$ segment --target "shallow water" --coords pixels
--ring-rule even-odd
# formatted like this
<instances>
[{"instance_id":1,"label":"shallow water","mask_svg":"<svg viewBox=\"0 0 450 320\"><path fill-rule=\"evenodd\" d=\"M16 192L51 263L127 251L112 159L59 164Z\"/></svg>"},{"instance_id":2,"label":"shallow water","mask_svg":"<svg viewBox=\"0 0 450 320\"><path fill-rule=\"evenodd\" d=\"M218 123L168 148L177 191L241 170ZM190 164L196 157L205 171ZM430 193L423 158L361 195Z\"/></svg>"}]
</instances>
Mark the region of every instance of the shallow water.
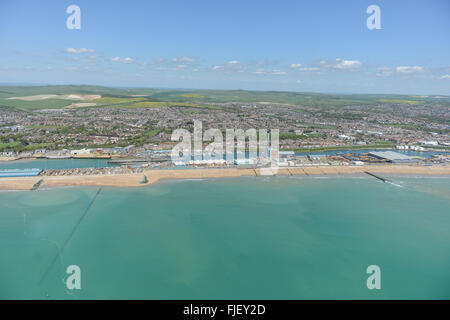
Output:
<instances>
[{"instance_id":1,"label":"shallow water","mask_svg":"<svg viewBox=\"0 0 450 320\"><path fill-rule=\"evenodd\" d=\"M75 299L390 299L450 299L450 179L391 177L395 185L360 176L327 178L301 177L257 177L165 182L138 189L103 188L93 203L98 188L70 188L23 192L0 192L0 298ZM70 291L65 287L66 267L77 264L81 269L81 290ZM377 264L381 269L381 290L368 290L366 286L366 267Z\"/></svg>"},{"instance_id":2,"label":"shallow water","mask_svg":"<svg viewBox=\"0 0 450 320\"><path fill-rule=\"evenodd\" d=\"M25 169L36 168L45 170L62 169L85 168L102 168L116 166L118 165L108 163L109 159L38 159L36 160L24 160L0 162L0 170L9 169Z\"/></svg>"}]
</instances>

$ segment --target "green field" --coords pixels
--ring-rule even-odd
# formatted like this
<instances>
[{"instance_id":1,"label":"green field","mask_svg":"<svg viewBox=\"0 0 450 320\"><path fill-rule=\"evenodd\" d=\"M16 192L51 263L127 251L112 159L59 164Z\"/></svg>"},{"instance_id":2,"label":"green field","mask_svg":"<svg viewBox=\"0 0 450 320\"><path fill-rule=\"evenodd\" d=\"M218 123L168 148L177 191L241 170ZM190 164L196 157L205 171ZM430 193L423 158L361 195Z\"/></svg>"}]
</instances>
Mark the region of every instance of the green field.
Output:
<instances>
[{"instance_id":1,"label":"green field","mask_svg":"<svg viewBox=\"0 0 450 320\"><path fill-rule=\"evenodd\" d=\"M238 104L255 103L262 103L285 104L294 106L330 109L341 108L347 106L393 104L403 104L412 107L422 104L429 105L439 105L450 106L450 96L438 96L388 95L360 94L354 95L267 91L221 90L172 90L137 88L125 89L94 86L0 86L0 108L11 108L31 111L41 109L62 108L76 102L84 102L79 100L50 99L34 101L7 100L12 97L23 97L44 94L55 94L59 95L76 94L91 94L101 95L102 98L91 101L83 101L98 103L97 107L134 108L157 108L173 106L178 107L218 108L207 104L218 103L234 103Z\"/></svg>"}]
</instances>

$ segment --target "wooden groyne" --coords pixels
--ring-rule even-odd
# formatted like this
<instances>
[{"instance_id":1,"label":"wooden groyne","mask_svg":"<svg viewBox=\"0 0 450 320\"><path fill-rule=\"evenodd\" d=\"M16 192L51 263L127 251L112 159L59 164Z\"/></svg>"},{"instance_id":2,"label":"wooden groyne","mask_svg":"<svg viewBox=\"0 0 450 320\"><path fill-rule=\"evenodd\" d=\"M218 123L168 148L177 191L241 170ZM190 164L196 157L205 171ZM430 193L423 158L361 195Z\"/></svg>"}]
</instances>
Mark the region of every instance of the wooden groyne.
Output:
<instances>
[{"instance_id":1,"label":"wooden groyne","mask_svg":"<svg viewBox=\"0 0 450 320\"><path fill-rule=\"evenodd\" d=\"M384 182L384 183L389 182L389 180L376 175L371 173L367 171L365 171L363 172L375 178Z\"/></svg>"},{"instance_id":2,"label":"wooden groyne","mask_svg":"<svg viewBox=\"0 0 450 320\"><path fill-rule=\"evenodd\" d=\"M33 191L37 190L44 182L44 179L40 179L37 183L34 184L30 190Z\"/></svg>"},{"instance_id":3,"label":"wooden groyne","mask_svg":"<svg viewBox=\"0 0 450 320\"><path fill-rule=\"evenodd\" d=\"M148 184L148 182L149 182L147 177L144 173L143 178L139 183L142 184Z\"/></svg>"}]
</instances>

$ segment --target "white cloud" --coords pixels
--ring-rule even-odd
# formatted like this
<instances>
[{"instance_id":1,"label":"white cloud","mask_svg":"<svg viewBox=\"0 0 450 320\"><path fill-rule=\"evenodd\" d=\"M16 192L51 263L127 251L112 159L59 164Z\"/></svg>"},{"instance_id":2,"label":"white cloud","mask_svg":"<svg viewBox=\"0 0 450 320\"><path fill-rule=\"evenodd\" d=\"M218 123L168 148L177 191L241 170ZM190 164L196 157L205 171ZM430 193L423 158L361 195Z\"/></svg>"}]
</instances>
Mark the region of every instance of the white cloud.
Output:
<instances>
[{"instance_id":1,"label":"white cloud","mask_svg":"<svg viewBox=\"0 0 450 320\"><path fill-rule=\"evenodd\" d=\"M285 71L279 70L275 70L267 71L263 69L258 69L256 70L251 72L252 74L263 75L285 75L286 73Z\"/></svg>"},{"instance_id":2,"label":"white cloud","mask_svg":"<svg viewBox=\"0 0 450 320\"><path fill-rule=\"evenodd\" d=\"M305 67L300 69L302 71L318 71L321 69L317 67Z\"/></svg>"},{"instance_id":3,"label":"white cloud","mask_svg":"<svg viewBox=\"0 0 450 320\"><path fill-rule=\"evenodd\" d=\"M111 58L111 61L115 62L119 62L127 64L133 63L133 59L129 57L123 58L117 57L113 57L115 58Z\"/></svg>"},{"instance_id":4,"label":"white cloud","mask_svg":"<svg viewBox=\"0 0 450 320\"><path fill-rule=\"evenodd\" d=\"M399 73L406 74L410 74L424 71L424 68L420 66L399 66L395 68L396 72Z\"/></svg>"},{"instance_id":5,"label":"white cloud","mask_svg":"<svg viewBox=\"0 0 450 320\"><path fill-rule=\"evenodd\" d=\"M161 58L155 59L151 61L142 62L139 64L143 67L149 67L155 70L167 70L170 68L177 70L184 70L190 67L194 68L198 68L197 59L189 56L181 56L169 59L165 58Z\"/></svg>"},{"instance_id":6,"label":"white cloud","mask_svg":"<svg viewBox=\"0 0 450 320\"><path fill-rule=\"evenodd\" d=\"M302 64L291 64L290 67L298 71L318 71L321 69L318 67L303 67Z\"/></svg>"},{"instance_id":7,"label":"white cloud","mask_svg":"<svg viewBox=\"0 0 450 320\"><path fill-rule=\"evenodd\" d=\"M241 63L242 62L235 60L233 60L221 65L216 65L212 67L212 70L216 71L231 72L243 72L245 68L244 67Z\"/></svg>"},{"instance_id":8,"label":"white cloud","mask_svg":"<svg viewBox=\"0 0 450 320\"><path fill-rule=\"evenodd\" d=\"M262 68L266 68L273 65L278 65L280 64L278 60L276 60L264 59L264 60L256 62L251 63L251 65L254 65L255 67Z\"/></svg>"},{"instance_id":9,"label":"white cloud","mask_svg":"<svg viewBox=\"0 0 450 320\"><path fill-rule=\"evenodd\" d=\"M450 79L450 74L446 74L442 76L441 75L440 79Z\"/></svg>"},{"instance_id":10,"label":"white cloud","mask_svg":"<svg viewBox=\"0 0 450 320\"><path fill-rule=\"evenodd\" d=\"M319 71L323 69L338 70L345 70L352 71L360 69L362 67L362 63L358 60L347 60L338 58L334 61L332 61L320 60L318 64L320 66L316 67L311 67L299 68L296 70L307 71Z\"/></svg>"},{"instance_id":11,"label":"white cloud","mask_svg":"<svg viewBox=\"0 0 450 320\"><path fill-rule=\"evenodd\" d=\"M181 65L177 65L176 68L178 70L186 70L188 66L187 65L179 64Z\"/></svg>"},{"instance_id":12,"label":"white cloud","mask_svg":"<svg viewBox=\"0 0 450 320\"><path fill-rule=\"evenodd\" d=\"M332 65L333 68L338 69L356 69L361 67L362 65L360 61L356 60L347 60L339 59L340 58L336 59L336 63Z\"/></svg>"},{"instance_id":13,"label":"white cloud","mask_svg":"<svg viewBox=\"0 0 450 320\"><path fill-rule=\"evenodd\" d=\"M279 70L274 70L270 72L270 74L275 75L285 75L286 73L286 72Z\"/></svg>"},{"instance_id":14,"label":"white cloud","mask_svg":"<svg viewBox=\"0 0 450 320\"><path fill-rule=\"evenodd\" d=\"M101 57L100 55L94 54L91 54L87 55L73 55L69 57L70 61L78 62L82 62L92 64L94 64L100 61Z\"/></svg>"},{"instance_id":15,"label":"white cloud","mask_svg":"<svg viewBox=\"0 0 450 320\"><path fill-rule=\"evenodd\" d=\"M389 76L392 75L393 72L391 68L386 67L382 67L377 70L376 75L381 77L385 76Z\"/></svg>"},{"instance_id":16,"label":"white cloud","mask_svg":"<svg viewBox=\"0 0 450 320\"><path fill-rule=\"evenodd\" d=\"M182 56L178 57L171 60L175 63L193 63L197 61L197 59L189 56Z\"/></svg>"},{"instance_id":17,"label":"white cloud","mask_svg":"<svg viewBox=\"0 0 450 320\"><path fill-rule=\"evenodd\" d=\"M64 67L64 70L69 71L74 71L79 70L79 67L75 66L67 66L69 67Z\"/></svg>"},{"instance_id":18,"label":"white cloud","mask_svg":"<svg viewBox=\"0 0 450 320\"><path fill-rule=\"evenodd\" d=\"M262 69L257 69L259 70L256 70L250 73L255 74L259 74L257 75L266 74L268 73L266 71Z\"/></svg>"},{"instance_id":19,"label":"white cloud","mask_svg":"<svg viewBox=\"0 0 450 320\"><path fill-rule=\"evenodd\" d=\"M239 61L235 60L231 60L233 61L229 61L224 67L226 71L233 72L243 72L244 68L245 69L243 65Z\"/></svg>"},{"instance_id":20,"label":"white cloud","mask_svg":"<svg viewBox=\"0 0 450 320\"><path fill-rule=\"evenodd\" d=\"M95 50L86 48L82 48L78 49L74 48L66 48L64 51L64 52L69 53L91 53L95 52Z\"/></svg>"},{"instance_id":21,"label":"white cloud","mask_svg":"<svg viewBox=\"0 0 450 320\"><path fill-rule=\"evenodd\" d=\"M376 76L383 77L385 77L390 76L394 74L394 72L398 74L412 74L421 72L425 71L425 68L420 66L398 66L393 69L388 67L384 67L378 68L377 73L376 71Z\"/></svg>"},{"instance_id":22,"label":"white cloud","mask_svg":"<svg viewBox=\"0 0 450 320\"><path fill-rule=\"evenodd\" d=\"M148 62L143 62L142 65L145 66L149 65L150 66L160 66L169 64L169 61L165 59L155 59L155 60Z\"/></svg>"}]
</instances>

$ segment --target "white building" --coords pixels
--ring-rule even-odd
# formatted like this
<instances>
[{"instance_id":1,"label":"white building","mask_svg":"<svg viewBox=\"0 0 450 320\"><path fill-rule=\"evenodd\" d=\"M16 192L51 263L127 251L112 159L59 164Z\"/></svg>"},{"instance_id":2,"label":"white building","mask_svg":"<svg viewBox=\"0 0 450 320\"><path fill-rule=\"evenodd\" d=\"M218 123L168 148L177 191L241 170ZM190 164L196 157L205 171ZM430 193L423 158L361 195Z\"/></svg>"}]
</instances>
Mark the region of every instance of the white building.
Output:
<instances>
[{"instance_id":1,"label":"white building","mask_svg":"<svg viewBox=\"0 0 450 320\"><path fill-rule=\"evenodd\" d=\"M74 155L89 154L91 153L91 149L82 149L78 150L72 150L70 151L70 155Z\"/></svg>"},{"instance_id":2,"label":"white building","mask_svg":"<svg viewBox=\"0 0 450 320\"><path fill-rule=\"evenodd\" d=\"M438 146L438 142L436 141L421 141L422 144L428 146Z\"/></svg>"},{"instance_id":3,"label":"white building","mask_svg":"<svg viewBox=\"0 0 450 320\"><path fill-rule=\"evenodd\" d=\"M256 164L256 160L254 159L249 159L243 158L245 159L236 159L234 160L234 164L239 166L240 165L252 165Z\"/></svg>"}]
</instances>

